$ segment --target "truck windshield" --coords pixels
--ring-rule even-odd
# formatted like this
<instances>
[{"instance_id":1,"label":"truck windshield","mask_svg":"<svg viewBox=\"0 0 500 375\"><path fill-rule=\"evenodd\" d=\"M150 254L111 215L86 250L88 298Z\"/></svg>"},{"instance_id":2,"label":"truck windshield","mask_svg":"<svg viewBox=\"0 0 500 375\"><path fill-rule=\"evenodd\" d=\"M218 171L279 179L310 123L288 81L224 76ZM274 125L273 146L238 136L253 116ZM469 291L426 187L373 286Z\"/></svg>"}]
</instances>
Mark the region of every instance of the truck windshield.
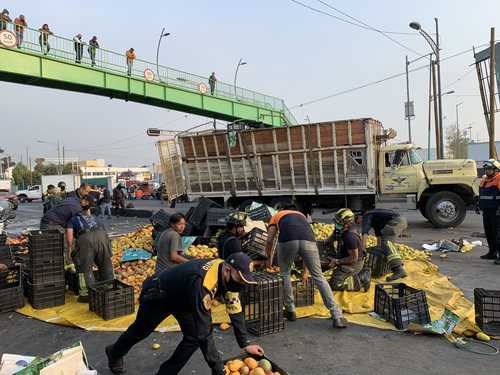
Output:
<instances>
[{"instance_id":1,"label":"truck windshield","mask_svg":"<svg viewBox=\"0 0 500 375\"><path fill-rule=\"evenodd\" d=\"M412 148L412 149L409 150L410 163L413 164L418 164L422 162L422 160L420 157L420 156L416 150Z\"/></svg>"}]
</instances>

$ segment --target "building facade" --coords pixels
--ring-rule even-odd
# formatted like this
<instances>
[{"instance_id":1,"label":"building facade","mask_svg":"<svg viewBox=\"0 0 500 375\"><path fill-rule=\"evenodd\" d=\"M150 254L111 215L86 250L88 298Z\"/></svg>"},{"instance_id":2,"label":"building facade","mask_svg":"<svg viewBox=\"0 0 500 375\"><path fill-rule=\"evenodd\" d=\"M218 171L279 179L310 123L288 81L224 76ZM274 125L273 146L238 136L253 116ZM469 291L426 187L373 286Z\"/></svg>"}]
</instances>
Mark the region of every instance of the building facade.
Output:
<instances>
[{"instance_id":1,"label":"building facade","mask_svg":"<svg viewBox=\"0 0 500 375\"><path fill-rule=\"evenodd\" d=\"M150 181L152 178L152 173L148 167L118 167L106 164L104 159L96 159L92 160L88 160L80 161L79 166L82 174L82 178L103 177L112 176L116 182L120 176L120 175L125 174L131 179L139 181Z\"/></svg>"}]
</instances>

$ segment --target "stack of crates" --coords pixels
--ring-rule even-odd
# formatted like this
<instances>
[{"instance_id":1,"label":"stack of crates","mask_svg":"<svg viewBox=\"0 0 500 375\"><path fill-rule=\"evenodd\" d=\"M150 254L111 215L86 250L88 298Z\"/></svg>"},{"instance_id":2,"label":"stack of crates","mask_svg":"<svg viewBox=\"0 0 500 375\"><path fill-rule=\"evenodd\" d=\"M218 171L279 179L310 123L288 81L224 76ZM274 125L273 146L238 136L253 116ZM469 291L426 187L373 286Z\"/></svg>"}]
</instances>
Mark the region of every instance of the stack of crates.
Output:
<instances>
[{"instance_id":1,"label":"stack of crates","mask_svg":"<svg viewBox=\"0 0 500 375\"><path fill-rule=\"evenodd\" d=\"M247 330L252 334L256 336L261 336L279 332L284 330L283 303L284 294L283 287L283 279L279 274L273 273L259 272L254 274L257 284L246 285L240 295L243 306Z\"/></svg>"},{"instance_id":2,"label":"stack of crates","mask_svg":"<svg viewBox=\"0 0 500 375\"><path fill-rule=\"evenodd\" d=\"M375 295L374 311L397 328L401 330L406 329L410 323L415 323L421 325L427 324L431 321L427 302L425 292L417 289L412 288L403 283L390 283L386 284L376 284Z\"/></svg>"},{"instance_id":3,"label":"stack of crates","mask_svg":"<svg viewBox=\"0 0 500 375\"><path fill-rule=\"evenodd\" d=\"M6 245L5 244L7 239L7 235L4 233L0 233L0 246Z\"/></svg>"},{"instance_id":4,"label":"stack of crates","mask_svg":"<svg viewBox=\"0 0 500 375\"><path fill-rule=\"evenodd\" d=\"M3 264L7 266L13 266L14 264L14 259L10 246L0 244L0 264Z\"/></svg>"},{"instance_id":5,"label":"stack of crates","mask_svg":"<svg viewBox=\"0 0 500 375\"><path fill-rule=\"evenodd\" d=\"M493 336L500 336L500 290L487 290L480 288L476 288L474 291L475 317L476 324L487 334Z\"/></svg>"},{"instance_id":6,"label":"stack of crates","mask_svg":"<svg viewBox=\"0 0 500 375\"><path fill-rule=\"evenodd\" d=\"M29 257L28 266L26 272L26 292L31 305L36 309L40 309L62 305L65 303L65 286L64 263L64 238L63 234L56 230L44 230L42 231L32 231L29 235Z\"/></svg>"},{"instance_id":7,"label":"stack of crates","mask_svg":"<svg viewBox=\"0 0 500 375\"><path fill-rule=\"evenodd\" d=\"M89 310L94 312L105 320L110 320L122 316L134 313L135 304L133 287L116 280L96 282L94 285L88 288L89 292Z\"/></svg>"},{"instance_id":8,"label":"stack of crates","mask_svg":"<svg viewBox=\"0 0 500 375\"><path fill-rule=\"evenodd\" d=\"M21 278L21 266L9 266L6 271L0 272L0 313L9 312L13 311L24 306L24 299Z\"/></svg>"},{"instance_id":9,"label":"stack of crates","mask_svg":"<svg viewBox=\"0 0 500 375\"><path fill-rule=\"evenodd\" d=\"M243 252L247 253L249 257L253 260L267 260L268 258L266 251L267 241L267 232L259 228L255 227L245 235L242 239L242 248Z\"/></svg>"}]
</instances>

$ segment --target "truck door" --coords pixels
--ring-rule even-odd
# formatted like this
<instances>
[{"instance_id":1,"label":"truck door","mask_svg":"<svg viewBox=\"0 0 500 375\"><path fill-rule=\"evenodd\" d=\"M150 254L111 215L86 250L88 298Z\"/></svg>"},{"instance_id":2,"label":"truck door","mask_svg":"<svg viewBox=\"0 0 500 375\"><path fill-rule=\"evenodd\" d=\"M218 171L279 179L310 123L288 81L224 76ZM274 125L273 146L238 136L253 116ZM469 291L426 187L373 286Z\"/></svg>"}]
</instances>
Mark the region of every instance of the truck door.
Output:
<instances>
[{"instance_id":1,"label":"truck door","mask_svg":"<svg viewBox=\"0 0 500 375\"><path fill-rule=\"evenodd\" d=\"M412 165L409 156L408 151L404 149L399 149L397 150L389 151L385 152L383 166L383 179L381 182L381 188L383 193L390 194L402 194L416 192L417 172L415 165Z\"/></svg>"}]
</instances>

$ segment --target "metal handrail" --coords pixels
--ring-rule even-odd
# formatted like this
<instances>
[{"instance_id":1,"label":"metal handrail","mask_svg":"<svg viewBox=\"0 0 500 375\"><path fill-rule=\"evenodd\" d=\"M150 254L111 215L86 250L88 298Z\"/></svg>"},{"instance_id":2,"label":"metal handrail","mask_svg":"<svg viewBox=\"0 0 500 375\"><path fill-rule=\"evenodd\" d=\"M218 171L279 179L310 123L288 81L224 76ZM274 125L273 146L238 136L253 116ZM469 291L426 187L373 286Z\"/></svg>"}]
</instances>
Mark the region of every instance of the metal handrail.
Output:
<instances>
[{"instance_id":1,"label":"metal handrail","mask_svg":"<svg viewBox=\"0 0 500 375\"><path fill-rule=\"evenodd\" d=\"M45 55L49 58L75 63L76 53L73 40L54 34L48 35L48 43L50 49L40 43L41 31L27 27L23 27L23 39L19 49L32 53ZM236 93L234 85L232 85L217 80L213 96L219 97L254 105L276 111L282 112L290 123L296 123L295 119L284 103L283 99L259 93L252 90L236 87ZM205 95L211 95L208 78L160 65L158 70L161 77L154 77L154 83L177 87L199 93L198 87L200 83L206 84L210 91ZM105 70L123 74L127 74L127 67L125 53L121 54L101 47L96 48L94 69ZM155 72L156 64L140 59L135 59L131 71L131 76L144 78L144 70L148 68ZM82 65L91 65L91 61L88 42L84 42L81 60ZM13 22L8 22L7 29L15 33L15 26Z\"/></svg>"}]
</instances>

